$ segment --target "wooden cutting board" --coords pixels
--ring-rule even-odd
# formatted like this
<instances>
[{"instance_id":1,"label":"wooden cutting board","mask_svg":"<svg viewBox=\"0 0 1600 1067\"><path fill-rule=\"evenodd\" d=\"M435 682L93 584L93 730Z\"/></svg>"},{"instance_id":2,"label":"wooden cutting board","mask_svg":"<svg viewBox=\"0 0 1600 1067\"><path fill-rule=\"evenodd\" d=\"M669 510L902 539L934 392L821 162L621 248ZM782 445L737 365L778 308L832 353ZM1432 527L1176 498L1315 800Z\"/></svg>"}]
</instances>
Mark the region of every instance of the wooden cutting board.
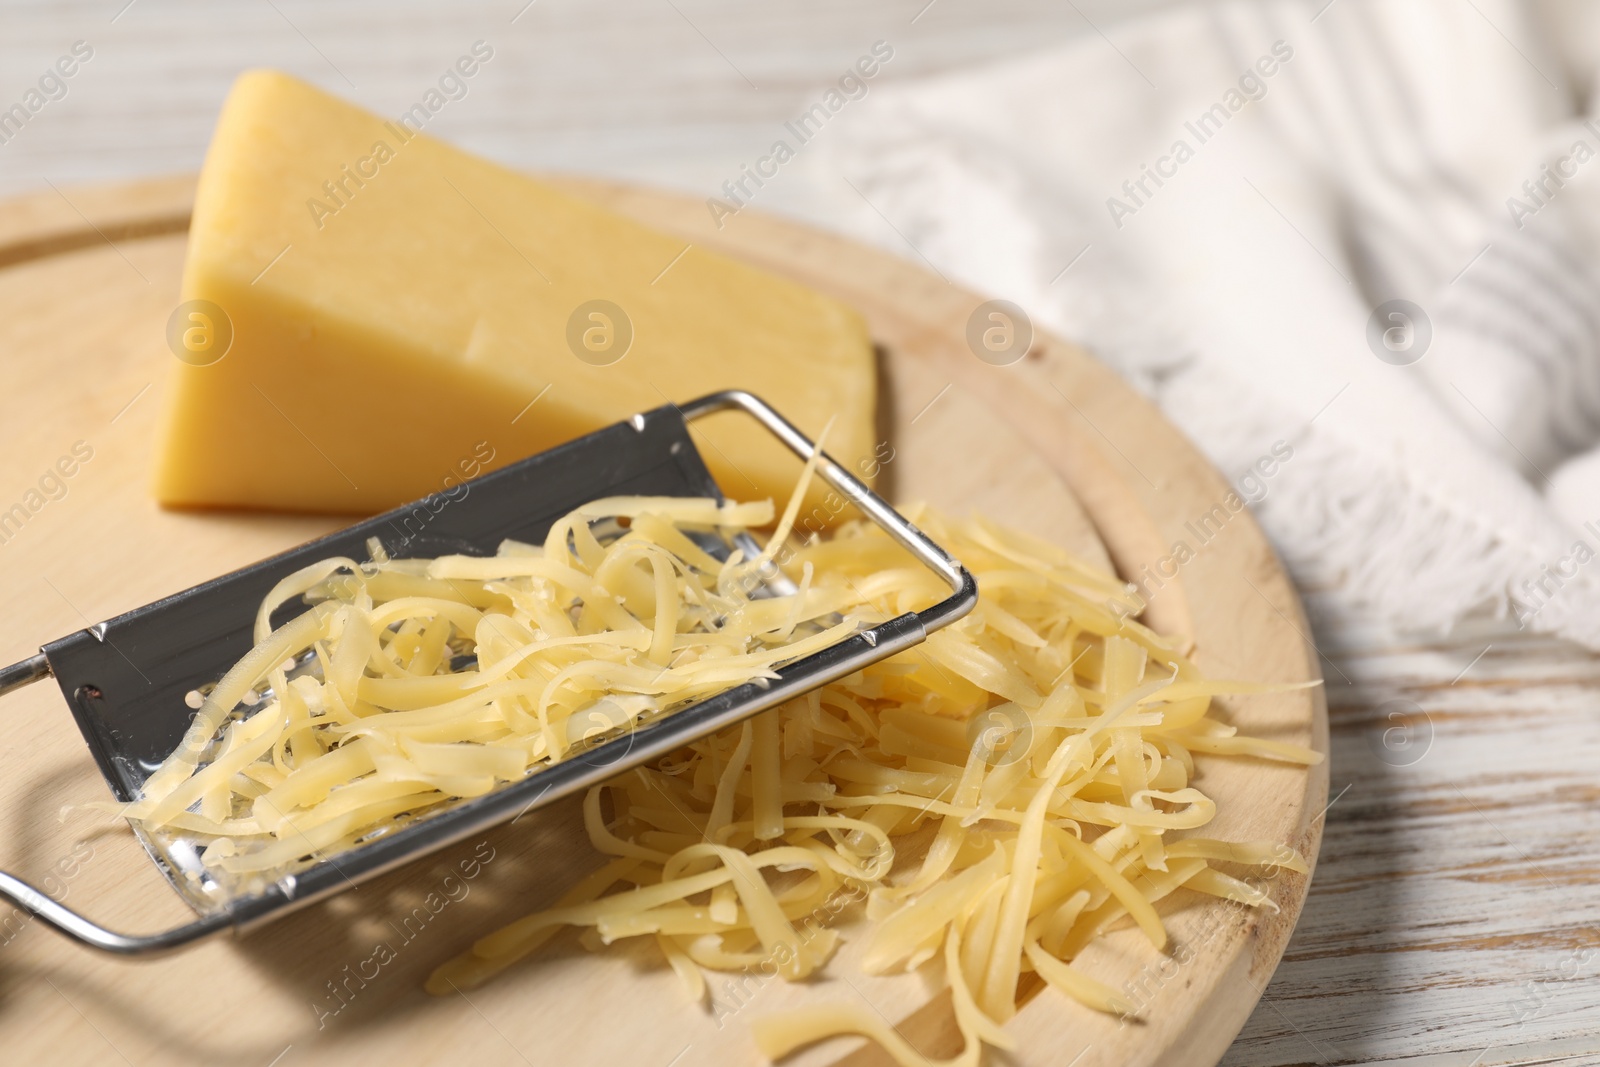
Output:
<instances>
[{"instance_id":1,"label":"wooden cutting board","mask_svg":"<svg viewBox=\"0 0 1600 1067\"><path fill-rule=\"evenodd\" d=\"M713 980L720 1018L689 1005L652 948L620 945L593 955L571 942L466 997L433 999L420 992L424 975L477 936L550 900L595 863L570 803L301 912L243 939L224 939L154 962L123 962L82 951L20 914L0 909L0 1045L8 1062L182 1064L636 1063L647 1066L760 1063L741 1019L807 999L864 997L930 1056L949 1056L960 1048L946 1004L917 975L867 979L838 959L810 986ZM1150 405L1079 349L1041 334L1018 362L997 366L976 357L966 338L979 298L901 259L747 211L717 230L698 201L643 190L570 182L572 189L695 243L736 255L839 296L863 310L881 347L884 385L880 432L895 450L881 485L893 498L994 515L1136 575L1184 542L1196 553L1154 600L1147 618L1158 630L1192 636L1200 664L1213 676L1292 682L1320 677L1308 626L1288 578L1248 512L1231 516L1203 545L1192 525L1226 498L1230 487ZM0 206L0 509L14 518L0 529L0 664L27 657L42 643L340 526L334 518L161 512L146 493L152 440L169 364L164 325L176 304L193 180L178 178L107 188L57 190ZM1132 929L1109 934L1075 964L1143 1004L1144 1021L1125 1025L1037 988L1011 1024L1023 1064L1213 1065L1243 1024L1278 962L1305 897L1307 878L1286 875L1271 886L1277 911L1252 912L1183 891L1163 906L1175 944L1161 957ZM106 814L73 806L108 796L58 692L47 683L5 698L8 741L0 750L0 865L113 927L144 933L188 916L128 833ZM1197 783L1219 802L1208 837L1286 841L1313 859L1319 845L1327 772L1200 756ZM1241 730L1328 749L1321 690L1224 702ZM877 1050L843 1039L809 1051L797 1063L887 1063Z\"/></svg>"}]
</instances>

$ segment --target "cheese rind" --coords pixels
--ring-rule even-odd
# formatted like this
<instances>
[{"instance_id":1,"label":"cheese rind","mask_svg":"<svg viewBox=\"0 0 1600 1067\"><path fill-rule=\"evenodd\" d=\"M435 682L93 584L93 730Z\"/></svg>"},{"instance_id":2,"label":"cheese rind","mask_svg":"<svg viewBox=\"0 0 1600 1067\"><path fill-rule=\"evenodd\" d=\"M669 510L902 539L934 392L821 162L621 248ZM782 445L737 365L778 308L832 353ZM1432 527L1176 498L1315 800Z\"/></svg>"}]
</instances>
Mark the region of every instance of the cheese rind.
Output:
<instances>
[{"instance_id":1,"label":"cheese rind","mask_svg":"<svg viewBox=\"0 0 1600 1067\"><path fill-rule=\"evenodd\" d=\"M217 361L176 361L155 479L155 494L164 504L370 514L450 487L467 470L490 469L651 408L728 388L750 389L814 436L829 422L828 451L871 474L876 367L865 324L850 307L805 287L692 245L380 118L277 72L243 74L228 97L201 177L190 234L182 298L215 303L232 323L232 347ZM727 495L741 499L786 496L799 462L747 418L721 414L696 425L702 453Z\"/></svg>"}]
</instances>

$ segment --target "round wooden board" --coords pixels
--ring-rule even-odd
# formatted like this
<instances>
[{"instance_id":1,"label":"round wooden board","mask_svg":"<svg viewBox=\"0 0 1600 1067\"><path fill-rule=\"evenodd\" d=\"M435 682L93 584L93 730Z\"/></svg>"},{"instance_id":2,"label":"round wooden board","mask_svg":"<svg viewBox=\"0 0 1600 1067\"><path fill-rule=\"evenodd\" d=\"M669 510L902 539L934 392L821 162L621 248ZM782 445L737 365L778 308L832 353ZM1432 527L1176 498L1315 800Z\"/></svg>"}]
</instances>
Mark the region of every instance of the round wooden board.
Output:
<instances>
[{"instance_id":1,"label":"round wooden board","mask_svg":"<svg viewBox=\"0 0 1600 1067\"><path fill-rule=\"evenodd\" d=\"M15 1062L182 1064L636 1063L648 1066L760 1062L741 1020L805 1000L865 998L929 1055L951 1056L960 1046L946 1005L917 975L865 979L847 950L812 984L714 980L715 1015L691 1007L651 946L586 953L572 941L467 997L431 999L419 990L426 972L477 936L548 901L596 863L569 803L234 940L229 938L154 962L129 963L81 951L19 913L0 913L0 1041ZM1196 555L1154 599L1147 619L1159 630L1193 636L1201 665L1215 676L1294 682L1320 677L1302 609L1277 559L1247 512L1202 543L1189 525L1225 499L1230 487L1154 409L1079 349L1042 335L1022 362L999 368L976 359L965 343L967 320L981 300L902 260L778 220L743 212L719 232L697 201L635 189L566 181L573 190L668 231L834 293L862 310L881 346L885 389L880 431L895 450L883 487L900 501L919 498L956 512L981 510L1135 574L1185 541ZM0 529L0 662L19 660L50 639L296 544L340 524L330 518L162 512L145 488L168 359L163 327L176 302L193 179L178 178L109 188L62 190L0 206L0 514L22 503L26 521ZM1304 900L1308 878L1286 875L1270 887L1277 909L1254 912L1182 891L1163 906L1175 944L1161 957L1132 929L1107 935L1075 964L1144 1004L1144 1021L1123 1025L1036 987L1012 1023L1021 1064L1212 1065L1242 1026L1281 955ZM107 814L63 807L106 798L106 791L54 686L39 685L5 699L9 741L0 753L0 865L115 927L146 932L188 916L130 836ZM1285 841L1316 857L1327 772L1200 756L1198 784L1219 802L1208 836ZM1327 749L1326 709L1320 690L1224 702L1242 730ZM843 1039L807 1052L798 1063L886 1063L880 1052ZM93 456L59 481L46 474L75 447Z\"/></svg>"}]
</instances>

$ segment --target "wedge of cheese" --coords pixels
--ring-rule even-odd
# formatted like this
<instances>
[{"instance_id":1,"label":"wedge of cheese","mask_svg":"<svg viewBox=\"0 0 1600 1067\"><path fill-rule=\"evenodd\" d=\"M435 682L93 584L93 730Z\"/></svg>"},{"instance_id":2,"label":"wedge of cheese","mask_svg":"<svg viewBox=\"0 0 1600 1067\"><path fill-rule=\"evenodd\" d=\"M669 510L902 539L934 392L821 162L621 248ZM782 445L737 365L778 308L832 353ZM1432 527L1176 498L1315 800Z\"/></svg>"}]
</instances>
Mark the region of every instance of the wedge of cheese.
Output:
<instances>
[{"instance_id":1,"label":"wedge of cheese","mask_svg":"<svg viewBox=\"0 0 1600 1067\"><path fill-rule=\"evenodd\" d=\"M361 110L278 72L250 72L237 81L224 107L199 184L182 287L184 311L198 308L174 367L154 490L164 504L367 514L448 489L465 475L498 466L649 409L734 386L756 392L813 436L831 422L827 447L863 475L874 473L875 358L862 318L846 305L789 281L697 247ZM729 413L704 420L699 447L726 494L736 499L784 499L800 469L798 461L745 416Z\"/></svg>"}]
</instances>

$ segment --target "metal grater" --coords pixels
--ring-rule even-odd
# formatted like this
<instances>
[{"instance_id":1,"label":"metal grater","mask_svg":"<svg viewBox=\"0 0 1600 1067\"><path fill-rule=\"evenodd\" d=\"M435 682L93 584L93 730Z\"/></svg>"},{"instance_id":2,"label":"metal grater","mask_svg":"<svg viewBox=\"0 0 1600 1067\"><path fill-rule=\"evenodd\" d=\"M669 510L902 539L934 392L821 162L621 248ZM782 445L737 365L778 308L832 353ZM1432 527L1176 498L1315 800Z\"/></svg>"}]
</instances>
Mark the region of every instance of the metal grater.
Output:
<instances>
[{"instance_id":1,"label":"metal grater","mask_svg":"<svg viewBox=\"0 0 1600 1067\"><path fill-rule=\"evenodd\" d=\"M812 442L762 400L744 391L726 391L683 405L661 407L476 479L470 492L443 508L414 536L401 525L418 505L403 507L44 645L38 655L0 670L0 696L53 674L108 785L119 802L137 800L143 783L177 746L194 715L184 696L215 681L251 648L256 608L281 577L330 555L364 558L368 538L403 539L407 555L492 554L506 538L540 544L554 521L587 501L617 494L723 498L689 436L688 423L716 411L743 410L804 460L815 450ZM233 885L209 876L180 832L138 832L143 845L174 888L198 913L192 923L137 936L108 930L10 874L0 872L0 895L83 945L122 955L146 955L189 945L228 929L243 932L637 766L655 761L684 745L919 643L931 632L967 614L977 602L977 586L966 569L824 452L817 463L817 475L947 583L953 594L931 608L898 616L779 669L779 677L740 685L591 747L485 795L433 809L402 827L272 881ZM273 620L275 627L304 608L290 603Z\"/></svg>"}]
</instances>

